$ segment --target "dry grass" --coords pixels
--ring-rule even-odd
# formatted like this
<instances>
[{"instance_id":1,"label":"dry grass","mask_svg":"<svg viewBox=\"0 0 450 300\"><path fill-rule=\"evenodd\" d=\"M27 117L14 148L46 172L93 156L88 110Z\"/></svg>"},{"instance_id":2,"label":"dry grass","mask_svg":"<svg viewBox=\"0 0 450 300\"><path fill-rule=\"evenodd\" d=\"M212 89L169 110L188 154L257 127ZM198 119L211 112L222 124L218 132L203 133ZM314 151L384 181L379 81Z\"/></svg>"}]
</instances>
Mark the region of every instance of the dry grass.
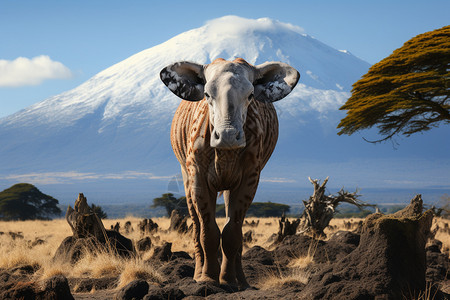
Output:
<instances>
[{"instance_id":1,"label":"dry grass","mask_svg":"<svg viewBox=\"0 0 450 300\"><path fill-rule=\"evenodd\" d=\"M162 283L164 281L164 277L151 267L147 264L143 263L143 261L139 259L129 260L123 264L120 275L119 279L118 288L120 288L124 286L130 282L137 279L142 279L146 280L150 282L158 283Z\"/></svg>"},{"instance_id":2,"label":"dry grass","mask_svg":"<svg viewBox=\"0 0 450 300\"><path fill-rule=\"evenodd\" d=\"M67 277L83 277L98 278L106 276L117 276L119 280L118 285L122 286L137 278L144 278L151 282L159 283L165 280L152 267L144 262L153 255L153 250L144 253L140 256L129 259L123 259L106 251L93 255L87 252L79 262L72 266L67 262L53 262L52 257L65 237L72 235L70 228L64 219L50 221L24 221L8 222L0 221L0 232L5 233L0 236L0 269L5 269L23 265L32 265L39 269L35 275L36 279L44 279L56 275L61 274ZM153 244L157 246L162 245L163 241L172 242L172 251L184 251L193 256L193 242L190 234L181 234L174 232L169 232L170 220L166 218L156 218L152 219L159 225L159 231L151 236ZM276 218L259 219L260 224L256 227L243 226L243 233L252 230L254 234L254 239L245 250L256 245L267 247L269 236L278 231L278 222ZM121 233L135 242L142 238L137 225L141 219L130 217L122 219L107 219L102 221L107 229L119 222L121 226ZM131 221L133 231L127 234L124 233L123 226L127 221ZM226 222L225 218L217 218L218 227L222 229ZM38 239L45 242L42 244L32 246L30 245ZM23 238L19 236L14 239L9 233L9 231L23 236ZM247 222L258 221L258 218L248 218Z\"/></svg>"},{"instance_id":3,"label":"dry grass","mask_svg":"<svg viewBox=\"0 0 450 300\"><path fill-rule=\"evenodd\" d=\"M299 282L305 284L309 281L309 272L304 269L299 267L295 267L290 269L286 274L280 271L274 274L267 274L258 282L257 287L263 290L279 289L284 285L288 284L292 282Z\"/></svg>"},{"instance_id":4,"label":"dry grass","mask_svg":"<svg viewBox=\"0 0 450 300\"><path fill-rule=\"evenodd\" d=\"M146 256L127 259L120 258L106 250L95 255L86 252L80 261L72 266L67 262L53 262L52 258L63 239L73 234L64 219L49 221L32 221L0 222L0 231L4 233L0 237L0 268L10 268L23 265L32 265L39 269L35 274L36 279L44 279L59 274L69 277L83 277L98 278L106 276L119 276L119 285L123 285L136 278L145 278L151 282L162 282L162 277L149 264L145 263ZM103 220L106 228L117 222L124 224L128 220L132 221L132 226L136 229L139 221L136 217L118 220ZM136 230L127 236L135 242L140 239L140 233ZM166 217L156 220L163 229L170 223ZM179 247L189 247L189 243L174 243L174 251ZM32 242L40 238L45 243L31 247ZM20 233L24 238L16 236L14 240L8 232ZM160 242L167 237L161 234ZM167 234L168 237L173 234ZM191 239L182 239L186 241Z\"/></svg>"},{"instance_id":5,"label":"dry grass","mask_svg":"<svg viewBox=\"0 0 450 300\"><path fill-rule=\"evenodd\" d=\"M9 222L0 221L0 231L5 233L0 236L0 253L3 253L0 257L0 268L8 268L19 265L39 265L46 264L49 259L55 252L60 243L66 236L71 235L70 229L66 222L62 220L56 220L52 221L31 221ZM31 248L31 244L38 239L45 241L43 245L37 245ZM8 234L9 232L18 233L24 237L17 237L14 239Z\"/></svg>"},{"instance_id":6,"label":"dry grass","mask_svg":"<svg viewBox=\"0 0 450 300\"><path fill-rule=\"evenodd\" d=\"M300 257L295 258L291 261L289 266L295 268L304 269L306 268L314 262L314 256L317 249L318 245L319 242L316 240L312 240L310 246L309 244L308 252L306 256Z\"/></svg>"},{"instance_id":7,"label":"dry grass","mask_svg":"<svg viewBox=\"0 0 450 300\"><path fill-rule=\"evenodd\" d=\"M272 242L268 242L269 239L273 234L278 232L279 228L279 218L260 218L251 217L246 219L247 223L255 222L259 222L259 226L255 227L248 226L244 224L243 229L243 234L250 230L254 231L254 240L250 243L247 244L248 248L247 249L252 247L258 245L264 248L268 248ZM246 248L244 248L245 253Z\"/></svg>"},{"instance_id":8,"label":"dry grass","mask_svg":"<svg viewBox=\"0 0 450 300\"><path fill-rule=\"evenodd\" d=\"M118 286L120 287L137 278L144 278L150 282L159 283L165 280L152 266L144 261L152 255L152 251L148 251L140 256L129 259L122 259L106 251L97 255L87 254L76 264L72 266L67 262L53 262L52 258L57 248L65 237L72 235L70 228L64 219L49 221L29 221L7 222L0 221L0 231L5 233L0 236L0 268L10 268L22 265L32 265L40 268L35 275L36 279L44 279L59 274L69 277L83 277L98 278L106 276L118 276ZM308 266L314 263L314 255L317 244L312 243L308 255L293 260L290 265L290 270L286 275L279 271L274 274L266 274L258 285L259 288L268 289L281 286L292 281L306 283L309 276L306 270ZM160 245L165 241L172 242L172 251L185 251L193 257L193 244L191 236L168 231L170 220L166 218L156 218L152 219L160 226L158 232L152 236L152 242L156 245ZM257 227L243 226L243 233L252 230L254 240L244 247L244 252L253 246L258 245L267 249L271 243L267 241L271 235L278 232L278 218L247 218L248 223L260 221ZM118 220L103 220L106 229L119 222L122 226L121 233L135 242L142 237L136 226L141 219L130 217ZM443 251L450 248L450 232L437 231L436 238L443 242ZM344 228L344 222L350 221L342 219L333 219L330 224L335 228L326 230L327 235L333 232ZM124 233L123 227L126 221L130 221L134 230L128 234ZM222 229L225 224L225 218L217 218L218 227ZM443 229L446 220L438 219L434 221ZM13 239L8 232L21 233L23 238L17 237ZM38 239L45 241L44 243L31 247L32 242ZM352 219L352 223L356 223L361 219Z\"/></svg>"},{"instance_id":9,"label":"dry grass","mask_svg":"<svg viewBox=\"0 0 450 300\"><path fill-rule=\"evenodd\" d=\"M427 281L426 285L425 290L420 292L413 291L412 293L410 290L409 294L405 295L402 296L402 299L407 300L413 299L416 300L431 300L435 299L438 291L436 284L433 284Z\"/></svg>"},{"instance_id":10,"label":"dry grass","mask_svg":"<svg viewBox=\"0 0 450 300\"><path fill-rule=\"evenodd\" d=\"M309 281L310 273L307 268L314 263L314 258L319 242L316 240L312 240L309 246L307 255L295 258L291 260L288 271L283 272L280 267L276 273L266 274L261 279L258 284L259 289L268 290L276 288L280 288L284 285L288 284L292 282L299 282L305 284Z\"/></svg>"}]
</instances>

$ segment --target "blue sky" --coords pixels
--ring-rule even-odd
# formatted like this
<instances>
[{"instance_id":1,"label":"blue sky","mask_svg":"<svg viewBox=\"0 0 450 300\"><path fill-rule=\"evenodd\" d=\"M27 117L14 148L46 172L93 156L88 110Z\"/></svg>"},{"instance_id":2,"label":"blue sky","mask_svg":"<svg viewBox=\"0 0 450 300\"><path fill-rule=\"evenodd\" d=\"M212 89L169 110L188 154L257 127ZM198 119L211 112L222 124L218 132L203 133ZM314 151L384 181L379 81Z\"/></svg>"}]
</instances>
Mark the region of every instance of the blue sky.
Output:
<instances>
[{"instance_id":1,"label":"blue sky","mask_svg":"<svg viewBox=\"0 0 450 300\"><path fill-rule=\"evenodd\" d=\"M208 20L230 14L248 18L268 17L302 27L306 33L335 48L348 50L357 56L373 64L387 56L411 37L449 24L450 0L412 1L287 1L283 0L271 1L260 0L256 1L229 0L219 5L211 1L127 1L107 0L85 1L45 1L0 0L0 118L4 117L30 105L77 86L102 70L138 52L159 44L184 31L201 26ZM20 61L21 70L9 75L10 69L1 66L10 65L20 57L26 58ZM45 75L37 66L42 63L52 70ZM39 78L26 79L33 74Z\"/></svg>"}]
</instances>

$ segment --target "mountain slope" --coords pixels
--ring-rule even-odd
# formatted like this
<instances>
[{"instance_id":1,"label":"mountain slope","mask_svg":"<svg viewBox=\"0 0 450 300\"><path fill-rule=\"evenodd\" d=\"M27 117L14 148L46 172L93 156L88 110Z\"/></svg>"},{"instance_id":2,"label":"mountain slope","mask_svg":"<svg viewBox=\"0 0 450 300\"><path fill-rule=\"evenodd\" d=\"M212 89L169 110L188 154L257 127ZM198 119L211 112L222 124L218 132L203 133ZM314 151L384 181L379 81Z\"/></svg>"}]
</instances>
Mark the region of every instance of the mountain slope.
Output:
<instances>
[{"instance_id":1,"label":"mountain slope","mask_svg":"<svg viewBox=\"0 0 450 300\"><path fill-rule=\"evenodd\" d=\"M232 16L228 16L207 22L205 26L181 34L164 43L141 52L99 73L75 89L50 98L0 120L0 140L9 141L0 145L0 156L9 158L0 168L0 173L8 173L79 170L101 172L127 170L145 170L160 174L164 170L176 170L177 166L171 154L168 135L171 118L180 101L160 82L158 74L163 67L175 61L187 60L206 64L219 57L230 59L241 56L254 65L273 60L286 62L297 68L302 75L299 85L289 97L276 104L282 123L289 123L294 130L308 119L313 111L318 117L337 109L346 99L352 83L368 70L369 64L344 51L338 51L301 32L300 28L269 19L250 20Z\"/></svg>"}]
</instances>

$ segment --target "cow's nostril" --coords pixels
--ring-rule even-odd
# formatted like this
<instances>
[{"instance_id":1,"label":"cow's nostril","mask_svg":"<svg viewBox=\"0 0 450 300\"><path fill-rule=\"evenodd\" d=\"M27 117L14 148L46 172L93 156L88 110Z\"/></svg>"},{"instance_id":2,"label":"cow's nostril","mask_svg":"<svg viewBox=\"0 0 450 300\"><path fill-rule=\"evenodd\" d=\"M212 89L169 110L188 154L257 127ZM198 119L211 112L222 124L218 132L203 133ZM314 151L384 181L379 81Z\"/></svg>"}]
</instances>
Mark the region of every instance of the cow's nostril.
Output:
<instances>
[{"instance_id":1,"label":"cow's nostril","mask_svg":"<svg viewBox=\"0 0 450 300\"><path fill-rule=\"evenodd\" d=\"M236 140L240 140L241 136L241 134L242 133L238 132L237 131Z\"/></svg>"},{"instance_id":2,"label":"cow's nostril","mask_svg":"<svg viewBox=\"0 0 450 300\"><path fill-rule=\"evenodd\" d=\"M216 132L218 131L214 131L214 138L218 140L220 137L218 133Z\"/></svg>"}]
</instances>

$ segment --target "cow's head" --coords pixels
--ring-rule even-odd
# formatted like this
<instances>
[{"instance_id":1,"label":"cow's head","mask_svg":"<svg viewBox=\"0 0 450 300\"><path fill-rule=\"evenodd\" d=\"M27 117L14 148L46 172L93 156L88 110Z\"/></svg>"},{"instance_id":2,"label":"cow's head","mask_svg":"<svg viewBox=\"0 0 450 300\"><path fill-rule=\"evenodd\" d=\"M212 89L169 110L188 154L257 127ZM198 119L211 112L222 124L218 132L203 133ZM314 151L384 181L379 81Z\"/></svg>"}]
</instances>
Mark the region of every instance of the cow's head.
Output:
<instances>
[{"instance_id":1,"label":"cow's head","mask_svg":"<svg viewBox=\"0 0 450 300\"><path fill-rule=\"evenodd\" d=\"M255 100L267 103L278 101L288 95L298 82L300 75L297 70L286 64L279 62L268 62L253 67L242 59L237 59L232 62L219 59L208 65L204 65L188 62L179 62L169 65L161 71L160 76L165 85L177 96L188 101L198 101L205 98L209 105L209 118L213 128L211 135L210 145L215 148L228 149L240 148L246 145L245 137L243 128L246 120L248 105Z\"/></svg>"}]
</instances>

